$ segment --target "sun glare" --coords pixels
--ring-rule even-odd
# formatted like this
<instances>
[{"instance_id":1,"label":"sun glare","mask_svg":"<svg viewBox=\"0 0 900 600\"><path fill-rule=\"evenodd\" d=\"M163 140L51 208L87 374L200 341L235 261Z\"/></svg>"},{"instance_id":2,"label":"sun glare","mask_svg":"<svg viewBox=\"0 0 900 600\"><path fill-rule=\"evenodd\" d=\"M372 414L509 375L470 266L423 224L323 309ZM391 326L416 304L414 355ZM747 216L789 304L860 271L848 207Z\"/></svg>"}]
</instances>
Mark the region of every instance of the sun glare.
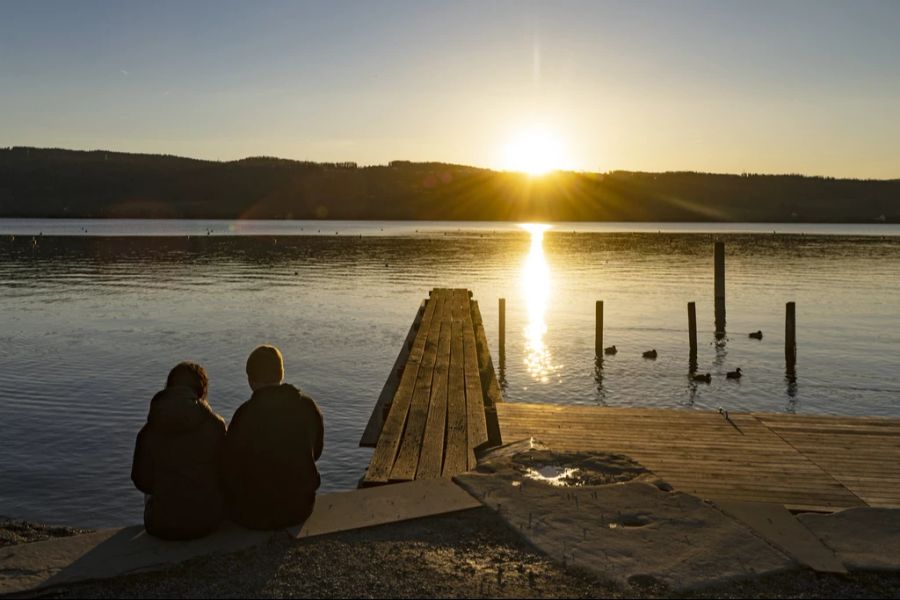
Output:
<instances>
[{"instance_id":1,"label":"sun glare","mask_svg":"<svg viewBox=\"0 0 900 600\"><path fill-rule=\"evenodd\" d=\"M551 227L545 224L530 223L518 225L531 234L530 249L522 268L521 277L521 286L524 304L527 308L528 320L524 330L525 346L525 364L528 372L534 380L540 383L547 383L556 378L562 366L554 364L553 358L544 338L548 330L546 319L553 285L549 265L546 259L543 247L544 232Z\"/></svg>"},{"instance_id":2,"label":"sun glare","mask_svg":"<svg viewBox=\"0 0 900 600\"><path fill-rule=\"evenodd\" d=\"M565 149L560 137L548 130L535 128L520 133L504 147L503 168L507 170L523 172L534 176L546 174L551 171L567 168Z\"/></svg>"}]
</instances>

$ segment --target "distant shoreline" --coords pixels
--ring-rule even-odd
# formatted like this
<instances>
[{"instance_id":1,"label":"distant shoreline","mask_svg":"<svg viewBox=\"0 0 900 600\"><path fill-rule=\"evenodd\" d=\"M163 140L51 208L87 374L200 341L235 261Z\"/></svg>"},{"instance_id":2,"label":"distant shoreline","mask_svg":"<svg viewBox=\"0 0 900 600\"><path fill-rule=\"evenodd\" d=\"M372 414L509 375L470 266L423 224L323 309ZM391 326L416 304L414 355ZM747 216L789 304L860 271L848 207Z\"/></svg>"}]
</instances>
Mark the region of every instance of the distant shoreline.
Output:
<instances>
[{"instance_id":1,"label":"distant shoreline","mask_svg":"<svg viewBox=\"0 0 900 600\"><path fill-rule=\"evenodd\" d=\"M521 235L525 233L520 222L508 221L351 220L303 220L155 219L0 218L0 236L109 237L282 237L350 237L478 235ZM549 235L658 235L740 236L745 235L816 236L888 238L900 238L900 224L769 223L651 222L549 222Z\"/></svg>"},{"instance_id":2,"label":"distant shoreline","mask_svg":"<svg viewBox=\"0 0 900 600\"><path fill-rule=\"evenodd\" d=\"M259 157L227 162L203 161L173 156L15 147L0 149L0 218L121 218L146 219L337 220L607 222L662 223L773 223L900 224L900 179L868 180L788 175L610 171L606 173L556 172L539 177L446 163L393 161L387 165L365 167L350 163L318 163Z\"/></svg>"},{"instance_id":3,"label":"distant shoreline","mask_svg":"<svg viewBox=\"0 0 900 600\"><path fill-rule=\"evenodd\" d=\"M718 225L780 225L793 226L848 225L861 225L874 227L900 225L900 221L866 221L858 220L836 221L775 221L763 220L759 221L701 220L570 220L558 221L534 219L527 220L483 219L434 219L425 217L415 218L390 219L377 217L363 218L306 218L284 217L278 218L256 217L243 217L233 218L221 217L135 216L131 217L105 216L87 217L56 215L35 217L29 216L0 216L0 221L46 220L73 221L212 221L232 223L237 222L293 222L316 223L347 222L396 223L425 223L434 222L457 223L502 224L516 224L524 222L544 222L552 225L577 224L606 224L613 225L617 224Z\"/></svg>"}]
</instances>

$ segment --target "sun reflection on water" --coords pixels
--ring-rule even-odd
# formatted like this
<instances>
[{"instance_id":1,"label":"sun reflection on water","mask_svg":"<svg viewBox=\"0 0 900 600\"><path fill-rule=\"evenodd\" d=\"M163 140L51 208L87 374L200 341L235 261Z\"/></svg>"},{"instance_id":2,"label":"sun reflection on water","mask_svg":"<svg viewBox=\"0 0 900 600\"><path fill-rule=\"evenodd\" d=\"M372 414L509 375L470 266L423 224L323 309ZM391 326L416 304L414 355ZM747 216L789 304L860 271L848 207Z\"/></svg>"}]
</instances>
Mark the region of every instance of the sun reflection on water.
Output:
<instances>
[{"instance_id":1,"label":"sun reflection on water","mask_svg":"<svg viewBox=\"0 0 900 600\"><path fill-rule=\"evenodd\" d=\"M528 311L528 320L524 330L525 342L525 360L526 369L533 379L541 383L548 383L561 367L554 364L551 354L544 341L544 337L547 332L546 316L552 287L550 270L544 253L543 244L544 232L551 227L545 224L524 224L519 225L531 234L531 246L523 265L521 280L523 299Z\"/></svg>"}]
</instances>

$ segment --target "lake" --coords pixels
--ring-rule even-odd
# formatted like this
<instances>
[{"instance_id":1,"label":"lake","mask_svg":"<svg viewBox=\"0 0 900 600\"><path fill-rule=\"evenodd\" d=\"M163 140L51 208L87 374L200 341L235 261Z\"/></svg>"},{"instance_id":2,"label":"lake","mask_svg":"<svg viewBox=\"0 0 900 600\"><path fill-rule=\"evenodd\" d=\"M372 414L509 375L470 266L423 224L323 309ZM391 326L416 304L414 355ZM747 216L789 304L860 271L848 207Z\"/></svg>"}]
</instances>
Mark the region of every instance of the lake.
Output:
<instances>
[{"instance_id":1,"label":"lake","mask_svg":"<svg viewBox=\"0 0 900 600\"><path fill-rule=\"evenodd\" d=\"M850 415L900 416L900 226L882 225L562 223L529 231L513 223L37 220L0 220L0 514L60 524L95 527L140 523L143 499L129 480L133 443L154 393L163 387L168 370L181 360L196 360L209 371L211 405L228 420L250 393L243 370L247 355L258 343L275 343L285 355L287 378L319 402L326 421L326 448L320 464L324 492L354 488L372 453L356 445L421 300L432 287L467 287L479 302L506 401ZM716 345L713 324L713 240L726 242L727 339ZM700 371L713 373L712 384L689 381L686 302L697 303ZM796 378L786 377L784 361L784 314L786 301L797 302L798 360ZM605 302L605 341L620 351L598 365L594 359L594 301ZM498 365L498 299L507 298L506 362ZM724 373L740 366L745 374L740 381L725 380ZM654 362L641 358L652 347L660 354ZM764 332L762 341L747 338L756 329Z\"/></svg>"}]
</instances>

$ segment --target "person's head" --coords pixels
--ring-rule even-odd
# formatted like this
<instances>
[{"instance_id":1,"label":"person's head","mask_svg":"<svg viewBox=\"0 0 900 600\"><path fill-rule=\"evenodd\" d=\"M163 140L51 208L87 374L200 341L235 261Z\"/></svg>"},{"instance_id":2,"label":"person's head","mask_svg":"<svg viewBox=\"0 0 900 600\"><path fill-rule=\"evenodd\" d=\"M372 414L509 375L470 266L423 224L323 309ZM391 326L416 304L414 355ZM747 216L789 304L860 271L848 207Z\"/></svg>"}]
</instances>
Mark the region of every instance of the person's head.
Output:
<instances>
[{"instance_id":1,"label":"person's head","mask_svg":"<svg viewBox=\"0 0 900 600\"><path fill-rule=\"evenodd\" d=\"M166 384L166 387L181 386L191 387L196 393L198 398L206 398L208 390L208 378L204 369L196 363L186 361L178 364L169 372Z\"/></svg>"},{"instance_id":2,"label":"person's head","mask_svg":"<svg viewBox=\"0 0 900 600\"><path fill-rule=\"evenodd\" d=\"M267 386L280 385L284 377L283 357L276 347L269 345L263 345L256 348L250 355L247 361L246 370L250 387L254 391Z\"/></svg>"}]
</instances>

